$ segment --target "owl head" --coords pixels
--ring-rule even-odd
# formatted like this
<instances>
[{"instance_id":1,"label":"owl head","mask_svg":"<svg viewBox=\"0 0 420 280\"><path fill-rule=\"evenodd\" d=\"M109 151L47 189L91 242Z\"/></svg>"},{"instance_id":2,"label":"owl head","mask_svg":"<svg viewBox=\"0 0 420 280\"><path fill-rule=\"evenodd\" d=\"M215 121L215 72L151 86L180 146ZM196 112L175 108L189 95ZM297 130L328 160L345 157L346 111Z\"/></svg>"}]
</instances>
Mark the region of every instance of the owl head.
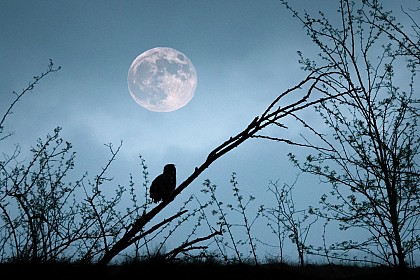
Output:
<instances>
[{"instance_id":1,"label":"owl head","mask_svg":"<svg viewBox=\"0 0 420 280\"><path fill-rule=\"evenodd\" d=\"M175 164L166 164L164 167L164 168L163 172L166 173L175 173L176 171L176 169Z\"/></svg>"}]
</instances>

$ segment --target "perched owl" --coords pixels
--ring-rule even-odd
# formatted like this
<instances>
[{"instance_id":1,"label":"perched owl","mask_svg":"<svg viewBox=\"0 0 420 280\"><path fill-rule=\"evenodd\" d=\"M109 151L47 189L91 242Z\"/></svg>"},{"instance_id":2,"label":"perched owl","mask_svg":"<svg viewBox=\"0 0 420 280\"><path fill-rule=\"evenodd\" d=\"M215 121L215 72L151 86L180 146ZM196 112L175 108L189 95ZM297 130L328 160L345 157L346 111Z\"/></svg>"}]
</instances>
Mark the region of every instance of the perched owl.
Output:
<instances>
[{"instance_id":1,"label":"perched owl","mask_svg":"<svg viewBox=\"0 0 420 280\"><path fill-rule=\"evenodd\" d=\"M163 173L157 176L153 181L150 188L150 197L152 201L156 203L162 200L166 200L175 188L176 186L176 169L174 164L168 164L164 166Z\"/></svg>"}]
</instances>

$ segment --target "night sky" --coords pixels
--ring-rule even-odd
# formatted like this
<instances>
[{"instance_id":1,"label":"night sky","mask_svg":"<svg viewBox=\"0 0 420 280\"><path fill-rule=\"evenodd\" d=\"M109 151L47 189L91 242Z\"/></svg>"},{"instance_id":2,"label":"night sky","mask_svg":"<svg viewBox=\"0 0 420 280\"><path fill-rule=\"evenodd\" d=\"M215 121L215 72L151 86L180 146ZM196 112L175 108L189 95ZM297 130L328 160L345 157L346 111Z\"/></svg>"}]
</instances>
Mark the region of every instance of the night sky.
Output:
<instances>
[{"instance_id":1,"label":"night sky","mask_svg":"<svg viewBox=\"0 0 420 280\"><path fill-rule=\"evenodd\" d=\"M230 137L241 131L282 92L298 83L307 74L299 68L297 50L308 55L317 51L299 21L277 0L256 1L252 0L108 1L17 1L1 0L0 5L0 111L2 115L14 99L13 91L20 92L34 76L46 70L50 58L62 70L48 76L17 104L5 123L5 131L14 131L14 136L1 143L3 152L19 142L24 157L37 138L44 138L58 126L62 127L62 138L72 143L77 154L74 176L79 178L85 170L92 176L100 172L110 156L108 149L104 144L111 143L116 147L123 141L120 153L109 171L109 176L114 178L114 185L127 184L130 173L135 175L139 188L142 182L139 154L145 159L151 180L160 173L166 163L176 163L177 179L180 184L205 160L209 152ZM231 195L230 177L233 171L237 173L238 186L245 196L252 194L257 197L256 205L268 203L270 194L267 190L270 180L292 184L298 172L287 159L287 153L292 152L303 155L310 152L283 144L255 139L250 139L215 162L174 201L175 205L193 193L198 193L205 179L209 179L227 194ZM169 47L179 50L189 58L197 71L198 81L194 97L186 106L176 111L164 113L152 112L141 107L131 98L127 85L127 73L132 62L139 54L153 47ZM328 186L319 184L319 178L303 175L297 181L295 198L297 204L303 207L316 203ZM299 11L306 10L314 14L321 9L333 19L338 17L336 1L326 0L289 1ZM300 129L292 126L282 132L287 137L298 139ZM400 1L385 1L387 8L400 12ZM409 7L415 7L419 1L402 1ZM309 110L304 114L310 118L315 112Z\"/></svg>"}]
</instances>

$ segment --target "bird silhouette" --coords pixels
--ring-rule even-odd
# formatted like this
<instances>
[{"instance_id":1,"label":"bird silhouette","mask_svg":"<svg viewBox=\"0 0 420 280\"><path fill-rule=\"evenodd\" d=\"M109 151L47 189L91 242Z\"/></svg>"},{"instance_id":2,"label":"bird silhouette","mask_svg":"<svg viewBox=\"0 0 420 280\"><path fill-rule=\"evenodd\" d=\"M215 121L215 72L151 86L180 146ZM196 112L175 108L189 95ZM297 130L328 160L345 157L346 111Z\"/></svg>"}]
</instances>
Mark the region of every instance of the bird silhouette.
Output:
<instances>
[{"instance_id":1,"label":"bird silhouette","mask_svg":"<svg viewBox=\"0 0 420 280\"><path fill-rule=\"evenodd\" d=\"M176 186L176 169L174 164L166 164L163 169L163 173L157 176L153 181L150 188L150 197L153 202L157 203L160 201L166 200L170 195Z\"/></svg>"}]
</instances>

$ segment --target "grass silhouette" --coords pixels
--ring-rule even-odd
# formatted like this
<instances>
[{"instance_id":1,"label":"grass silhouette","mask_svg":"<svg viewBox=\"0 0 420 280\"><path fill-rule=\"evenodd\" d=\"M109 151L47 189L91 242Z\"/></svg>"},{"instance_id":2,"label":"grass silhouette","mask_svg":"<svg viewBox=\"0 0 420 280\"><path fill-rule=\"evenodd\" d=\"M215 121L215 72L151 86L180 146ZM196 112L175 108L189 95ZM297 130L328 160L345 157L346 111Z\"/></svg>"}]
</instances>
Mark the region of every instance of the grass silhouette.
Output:
<instances>
[{"instance_id":1,"label":"grass silhouette","mask_svg":"<svg viewBox=\"0 0 420 280\"><path fill-rule=\"evenodd\" d=\"M26 277L36 277L44 280L51 279L129 279L133 277L139 278L175 278L185 279L235 279L316 279L320 280L337 279L419 279L420 273L420 267L401 269L383 266L369 267L368 266L311 264L303 266L281 263L267 263L258 265L246 263L225 264L217 261L195 262L184 261L172 262L165 262L156 258L146 260L129 262L116 265L100 266L92 264L60 263L49 264L11 263L0 263L0 269L3 279Z\"/></svg>"}]
</instances>

